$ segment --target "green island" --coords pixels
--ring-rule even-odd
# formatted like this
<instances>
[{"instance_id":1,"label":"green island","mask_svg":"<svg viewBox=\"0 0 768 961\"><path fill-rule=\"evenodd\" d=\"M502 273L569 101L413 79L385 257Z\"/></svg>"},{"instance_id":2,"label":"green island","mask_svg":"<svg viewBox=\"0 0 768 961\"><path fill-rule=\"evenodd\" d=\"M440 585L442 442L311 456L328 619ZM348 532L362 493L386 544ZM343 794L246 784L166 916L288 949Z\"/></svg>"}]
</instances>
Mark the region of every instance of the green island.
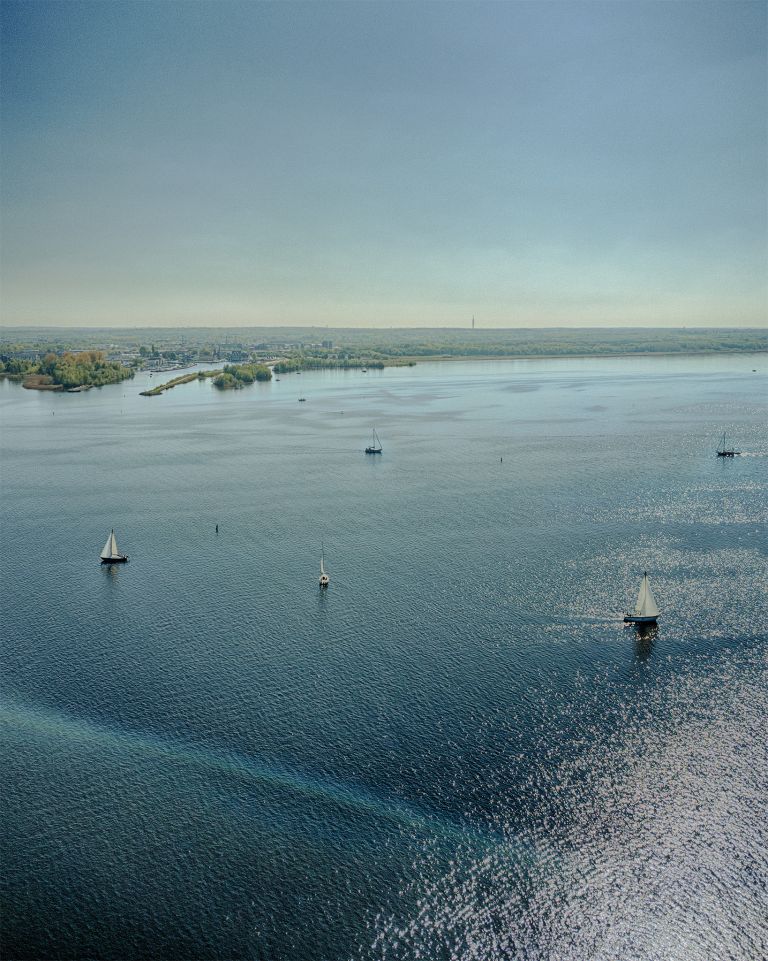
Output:
<instances>
[{"instance_id":1,"label":"green island","mask_svg":"<svg viewBox=\"0 0 768 961\"><path fill-rule=\"evenodd\" d=\"M79 352L48 353L39 361L11 358L0 361L0 372L10 379L22 381L22 387L29 389L56 391L67 390L75 391L117 383L134 376L135 368L126 366L119 362L108 360L105 352L100 350L87 350Z\"/></svg>"},{"instance_id":2,"label":"green island","mask_svg":"<svg viewBox=\"0 0 768 961\"><path fill-rule=\"evenodd\" d=\"M256 381L268 381L272 379L272 373L266 365L259 364L243 363L245 364L228 365L214 378L213 385L220 389L239 389Z\"/></svg>"},{"instance_id":3,"label":"green island","mask_svg":"<svg viewBox=\"0 0 768 961\"><path fill-rule=\"evenodd\" d=\"M212 379L213 385L220 389L239 389L256 381L268 381L272 379L272 374L267 365L244 363L238 364L226 365L222 368L213 370L188 373L144 391L140 392L141 396L157 396L179 385L197 380Z\"/></svg>"}]
</instances>

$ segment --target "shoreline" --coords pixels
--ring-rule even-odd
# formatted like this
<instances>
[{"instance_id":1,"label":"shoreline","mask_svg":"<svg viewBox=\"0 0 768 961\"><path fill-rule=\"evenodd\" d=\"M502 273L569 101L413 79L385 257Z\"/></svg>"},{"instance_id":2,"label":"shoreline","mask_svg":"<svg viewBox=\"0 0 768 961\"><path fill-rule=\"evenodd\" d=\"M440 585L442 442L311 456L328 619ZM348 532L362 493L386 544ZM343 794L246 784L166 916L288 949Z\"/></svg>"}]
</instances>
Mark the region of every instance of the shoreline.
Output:
<instances>
[{"instance_id":1,"label":"shoreline","mask_svg":"<svg viewBox=\"0 0 768 961\"><path fill-rule=\"evenodd\" d=\"M373 362L367 365L371 369L384 370L388 368L413 367L428 363L495 362L522 361L542 361L568 359L601 360L607 359L688 357L707 356L747 357L768 356L768 349L734 350L711 349L707 350L666 351L642 351L532 354L422 355L399 357L392 363L383 362L383 368L373 368ZM67 390L64 385L35 383L32 377L0 371L0 378L19 384L23 389L53 392L84 392L85 385ZM188 373L139 393L144 396L157 396L178 385L198 379L205 379L221 372L221 370ZM326 367L318 365L301 368L300 372L327 371L359 371L364 364L344 367L331 364ZM269 365L271 370L280 361L276 361ZM282 362L290 362L290 358L283 358ZM152 373L146 369L137 373Z\"/></svg>"},{"instance_id":2,"label":"shoreline","mask_svg":"<svg viewBox=\"0 0 768 961\"><path fill-rule=\"evenodd\" d=\"M429 355L410 358L417 364L432 362L534 360L569 359L598 359L644 357L707 356L719 355L732 356L768 355L768 349L756 350L715 350L663 351L645 351L582 353L526 354L492 355ZM385 367L402 366L406 365L385 364Z\"/></svg>"}]
</instances>

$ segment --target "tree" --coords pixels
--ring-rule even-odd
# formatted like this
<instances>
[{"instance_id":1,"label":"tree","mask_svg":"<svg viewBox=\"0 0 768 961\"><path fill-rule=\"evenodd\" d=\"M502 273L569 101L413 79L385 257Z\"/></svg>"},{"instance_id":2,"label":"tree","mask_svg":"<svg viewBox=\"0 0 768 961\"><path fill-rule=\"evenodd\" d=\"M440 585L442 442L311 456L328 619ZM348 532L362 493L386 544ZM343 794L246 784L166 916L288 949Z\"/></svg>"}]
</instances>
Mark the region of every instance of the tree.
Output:
<instances>
[{"instance_id":1,"label":"tree","mask_svg":"<svg viewBox=\"0 0 768 961\"><path fill-rule=\"evenodd\" d=\"M230 372L224 372L213 379L213 384L220 389L237 389L242 386L238 379Z\"/></svg>"}]
</instances>

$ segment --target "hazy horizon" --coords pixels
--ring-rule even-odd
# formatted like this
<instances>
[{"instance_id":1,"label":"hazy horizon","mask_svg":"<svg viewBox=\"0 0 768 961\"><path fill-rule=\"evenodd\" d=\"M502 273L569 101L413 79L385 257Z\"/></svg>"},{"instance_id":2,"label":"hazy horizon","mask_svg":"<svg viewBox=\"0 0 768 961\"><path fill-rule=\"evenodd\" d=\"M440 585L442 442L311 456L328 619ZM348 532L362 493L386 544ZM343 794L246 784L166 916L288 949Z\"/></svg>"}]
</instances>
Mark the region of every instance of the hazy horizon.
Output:
<instances>
[{"instance_id":1,"label":"hazy horizon","mask_svg":"<svg viewBox=\"0 0 768 961\"><path fill-rule=\"evenodd\" d=\"M752 330L765 331L766 324L739 325L735 324L665 326L659 325L575 325L472 327L471 324L398 326L392 325L284 324L230 324L224 325L202 324L189 325L171 324L10 324L2 323L0 327L0 332L23 330L29 332L50 330L54 331L105 330L125 331L166 330L218 330L225 331L276 330L361 331L406 331L412 334L421 331L449 331L453 333L463 330L475 334L531 331L537 333L544 333L548 331L619 331L630 334L633 330L644 331L658 330L668 332L680 331Z\"/></svg>"},{"instance_id":2,"label":"hazy horizon","mask_svg":"<svg viewBox=\"0 0 768 961\"><path fill-rule=\"evenodd\" d=\"M478 329L763 327L768 313L768 232L766 3L624 3L204 3L2 3L2 28L2 323L8 328L211 328L462 329L475 317Z\"/></svg>"}]
</instances>

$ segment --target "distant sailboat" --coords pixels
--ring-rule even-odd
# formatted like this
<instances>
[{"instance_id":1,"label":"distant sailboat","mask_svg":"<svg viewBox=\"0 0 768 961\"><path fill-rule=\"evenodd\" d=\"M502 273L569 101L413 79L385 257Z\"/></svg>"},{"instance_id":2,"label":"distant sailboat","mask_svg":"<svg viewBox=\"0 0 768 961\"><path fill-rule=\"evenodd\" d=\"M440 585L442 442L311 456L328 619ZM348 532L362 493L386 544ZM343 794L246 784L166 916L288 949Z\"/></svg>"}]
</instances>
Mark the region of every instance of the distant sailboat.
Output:
<instances>
[{"instance_id":1,"label":"distant sailboat","mask_svg":"<svg viewBox=\"0 0 768 961\"><path fill-rule=\"evenodd\" d=\"M649 584L647 572L644 572L637 598L634 611L624 617L624 623L636 623L640 624L655 623L659 615L659 610Z\"/></svg>"},{"instance_id":2,"label":"distant sailboat","mask_svg":"<svg viewBox=\"0 0 768 961\"><path fill-rule=\"evenodd\" d=\"M324 550L321 545L320 575L319 580L319 584L322 589L328 586L330 579L324 568Z\"/></svg>"},{"instance_id":3,"label":"distant sailboat","mask_svg":"<svg viewBox=\"0 0 768 961\"><path fill-rule=\"evenodd\" d=\"M365 454L382 454L382 446L374 427L372 434L372 441L371 445L365 448Z\"/></svg>"},{"instance_id":4,"label":"distant sailboat","mask_svg":"<svg viewBox=\"0 0 768 961\"><path fill-rule=\"evenodd\" d=\"M100 558L102 564L124 563L128 561L128 557L119 553L115 536L114 530L112 530L101 553Z\"/></svg>"},{"instance_id":5,"label":"distant sailboat","mask_svg":"<svg viewBox=\"0 0 768 961\"><path fill-rule=\"evenodd\" d=\"M717 457L733 457L741 454L741 452L734 449L726 447L726 433L724 432L722 436L721 443L717 450Z\"/></svg>"}]
</instances>

